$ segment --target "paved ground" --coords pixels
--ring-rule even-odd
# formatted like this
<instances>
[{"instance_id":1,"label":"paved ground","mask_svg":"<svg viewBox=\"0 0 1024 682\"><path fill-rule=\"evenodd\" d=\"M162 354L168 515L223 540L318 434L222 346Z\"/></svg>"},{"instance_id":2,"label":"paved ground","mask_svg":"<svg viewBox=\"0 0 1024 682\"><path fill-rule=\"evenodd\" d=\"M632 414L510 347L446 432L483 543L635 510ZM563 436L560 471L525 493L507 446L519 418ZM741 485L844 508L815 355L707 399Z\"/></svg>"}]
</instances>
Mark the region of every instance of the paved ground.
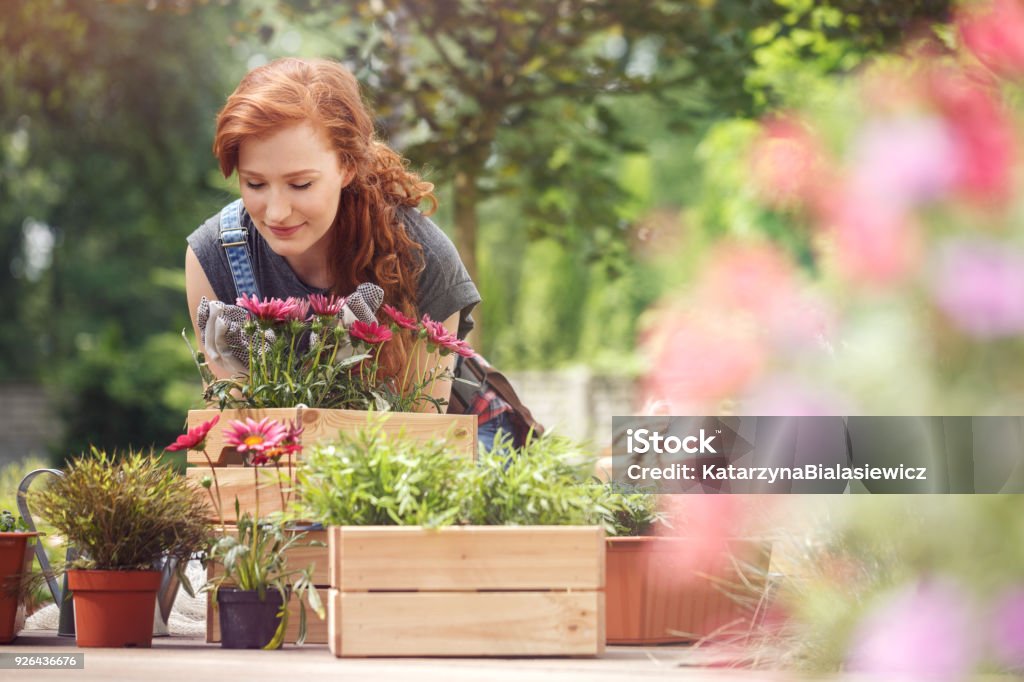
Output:
<instances>
[{"instance_id":1,"label":"paved ground","mask_svg":"<svg viewBox=\"0 0 1024 682\"><path fill-rule=\"evenodd\" d=\"M203 680L261 682L312 682L316 680L414 680L418 682L476 682L484 680L530 682L535 680L604 681L647 679L706 680L780 680L779 673L741 671L718 666L729 664L725 653L682 646L648 647L610 647L601 659L335 659L324 644L288 648L275 652L226 650L197 638L175 637L154 639L153 649L77 649L71 640L56 637L54 632L36 631L23 634L13 644L0 648L0 652L15 654L85 654L84 670L0 670L0 680L74 681L141 680L148 682L199 682Z\"/></svg>"}]
</instances>

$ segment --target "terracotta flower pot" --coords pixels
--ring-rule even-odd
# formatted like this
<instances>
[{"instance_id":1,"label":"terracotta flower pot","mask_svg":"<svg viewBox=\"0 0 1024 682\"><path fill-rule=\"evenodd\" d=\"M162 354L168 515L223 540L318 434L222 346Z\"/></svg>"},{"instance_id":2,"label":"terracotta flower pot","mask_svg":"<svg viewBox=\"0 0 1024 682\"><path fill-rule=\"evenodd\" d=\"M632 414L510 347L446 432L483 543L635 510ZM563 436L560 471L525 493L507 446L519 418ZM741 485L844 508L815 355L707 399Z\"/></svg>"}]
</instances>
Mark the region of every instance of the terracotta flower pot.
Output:
<instances>
[{"instance_id":1,"label":"terracotta flower pot","mask_svg":"<svg viewBox=\"0 0 1024 682\"><path fill-rule=\"evenodd\" d=\"M157 592L160 586L162 575L160 571L125 571L73 570L68 572L68 585L73 594L77 643L79 647L142 647L147 648L151 646Z\"/></svg>"},{"instance_id":2,"label":"terracotta flower pot","mask_svg":"<svg viewBox=\"0 0 1024 682\"><path fill-rule=\"evenodd\" d=\"M24 597L21 588L22 577L30 571L33 557L32 542L40 533L18 532L1 532L0 537L0 643L8 643L13 641L23 627L26 615Z\"/></svg>"},{"instance_id":3,"label":"terracotta flower pot","mask_svg":"<svg viewBox=\"0 0 1024 682\"><path fill-rule=\"evenodd\" d=\"M254 590L241 590L233 588L220 588L217 592L217 604L220 611L221 648L242 649L262 649L272 640L280 621L278 613L283 602L282 594L276 590L268 590L265 594L265 599L260 600L258 592Z\"/></svg>"},{"instance_id":4,"label":"terracotta flower pot","mask_svg":"<svg viewBox=\"0 0 1024 682\"><path fill-rule=\"evenodd\" d=\"M734 633L750 627L753 610L737 602L737 597L755 600L760 597L744 586L733 565L725 556L705 557L694 542L686 538L646 537L608 538L606 557L606 635L608 644L653 644L695 641L709 635ZM758 570L743 574L757 592L762 590L770 556L768 546L758 542L734 541L729 543L731 554Z\"/></svg>"}]
</instances>

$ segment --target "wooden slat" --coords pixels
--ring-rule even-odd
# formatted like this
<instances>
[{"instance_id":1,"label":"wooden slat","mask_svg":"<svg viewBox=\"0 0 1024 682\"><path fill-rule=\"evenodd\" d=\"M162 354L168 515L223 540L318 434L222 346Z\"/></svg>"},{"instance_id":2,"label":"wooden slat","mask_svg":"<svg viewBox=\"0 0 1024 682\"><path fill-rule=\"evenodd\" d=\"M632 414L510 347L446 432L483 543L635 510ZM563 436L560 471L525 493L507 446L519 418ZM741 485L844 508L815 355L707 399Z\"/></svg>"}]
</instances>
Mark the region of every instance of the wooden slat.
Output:
<instances>
[{"instance_id":1,"label":"wooden slat","mask_svg":"<svg viewBox=\"0 0 1024 682\"><path fill-rule=\"evenodd\" d=\"M476 458L477 442L477 419L475 415L443 415L423 413L384 413L385 420L382 427L385 433L394 434L404 430L406 436L418 442L446 436L454 453L471 458ZM214 465L221 466L240 462L234 449L225 445L224 434L229 422L236 419L251 418L257 420L267 417L280 421L294 421L297 417L298 408L269 408L245 410L189 410L187 424L192 428L220 414L220 419L210 432L207 439L207 451ZM309 444L336 437L339 431L350 431L366 425L372 414L379 417L383 414L354 410L337 410L308 408L302 410L301 419L304 427L303 442ZM187 454L188 463L206 467L207 461L202 452L190 450Z\"/></svg>"},{"instance_id":2,"label":"wooden slat","mask_svg":"<svg viewBox=\"0 0 1024 682\"><path fill-rule=\"evenodd\" d=\"M604 652L604 594L597 591L561 592L429 592L407 593L345 593L331 589L328 602L329 644L331 652L337 657L368 656L596 656Z\"/></svg>"},{"instance_id":3,"label":"wooden slat","mask_svg":"<svg viewBox=\"0 0 1024 682\"><path fill-rule=\"evenodd\" d=\"M314 568L312 574L313 584L322 587L329 587L329 562L326 529L316 531L306 531L304 538L298 541L300 545L291 547L286 553L287 562L289 569L301 569L313 564ZM212 578L223 573L223 567L219 564L210 563L208 572L208 576ZM321 547L315 547L306 546L311 542L321 542L325 545ZM229 526L227 532L233 535L236 531L234 526Z\"/></svg>"},{"instance_id":4,"label":"wooden slat","mask_svg":"<svg viewBox=\"0 0 1024 682\"><path fill-rule=\"evenodd\" d=\"M248 511L255 515L257 498L254 474L259 478L259 517L282 509L281 500L276 480L277 472L273 467L252 468L244 467L216 467L216 476L219 487L225 521L230 524L236 523L235 500L237 496L241 515ZM211 474L209 467L200 467L186 469L186 477L198 482L204 477ZM208 520L215 522L220 521L210 501ZM211 492L215 491L211 486Z\"/></svg>"},{"instance_id":5,"label":"wooden slat","mask_svg":"<svg viewBox=\"0 0 1024 682\"><path fill-rule=\"evenodd\" d=\"M330 527L330 585L345 591L388 590L445 590L600 589L604 587L605 549L603 528L593 526L478 526L425 529L418 527L346 527Z\"/></svg>"},{"instance_id":6,"label":"wooden slat","mask_svg":"<svg viewBox=\"0 0 1024 682\"><path fill-rule=\"evenodd\" d=\"M307 621L307 635L305 643L310 644L323 644L328 643L328 620L321 620L307 605L306 609ZM219 610L213 607L211 595L207 602L207 621L206 642L215 643L221 641L219 623ZM293 596L289 603L289 622L286 630L285 643L295 643L298 637L299 621L299 606L297 598ZM329 589L318 589L318 593L326 610L328 605Z\"/></svg>"}]
</instances>

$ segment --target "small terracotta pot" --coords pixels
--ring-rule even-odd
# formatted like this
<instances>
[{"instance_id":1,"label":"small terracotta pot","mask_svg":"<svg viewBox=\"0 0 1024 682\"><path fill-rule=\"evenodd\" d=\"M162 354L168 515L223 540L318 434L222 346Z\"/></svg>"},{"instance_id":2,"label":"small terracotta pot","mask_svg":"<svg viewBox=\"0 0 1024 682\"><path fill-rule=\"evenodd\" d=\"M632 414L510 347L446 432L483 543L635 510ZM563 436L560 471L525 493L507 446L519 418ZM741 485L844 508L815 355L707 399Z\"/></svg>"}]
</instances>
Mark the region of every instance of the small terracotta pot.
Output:
<instances>
[{"instance_id":1,"label":"small terracotta pot","mask_svg":"<svg viewBox=\"0 0 1024 682\"><path fill-rule=\"evenodd\" d=\"M77 643L79 647L151 647L156 598L162 576L161 571L127 571L73 570L68 572L68 585L73 594Z\"/></svg>"},{"instance_id":2,"label":"small terracotta pot","mask_svg":"<svg viewBox=\"0 0 1024 682\"><path fill-rule=\"evenodd\" d=\"M701 550L694 541L686 538L650 537L607 538L606 565L606 635L608 644L652 644L692 642L710 635L732 633L749 628L753 611L737 603L734 597L745 596L756 599L742 583L732 564L725 556L714 558L700 557ZM742 561L757 567L759 575L744 575L755 590L763 589L771 548L760 542L732 541L729 545L731 553ZM726 586L729 593L747 592L731 596L719 587Z\"/></svg>"},{"instance_id":3,"label":"small terracotta pot","mask_svg":"<svg viewBox=\"0 0 1024 682\"><path fill-rule=\"evenodd\" d=\"M262 649L272 640L280 621L278 613L283 602L282 594L274 589L266 590L264 601L260 599L257 591L222 587L217 590L217 604L220 611L221 648L240 649Z\"/></svg>"},{"instance_id":4,"label":"small terracotta pot","mask_svg":"<svg viewBox=\"0 0 1024 682\"><path fill-rule=\"evenodd\" d=\"M34 532L1 532L0 537L0 643L10 643L15 639L22 628L26 617L24 595L21 589L22 577L30 572L33 558L32 543L39 534Z\"/></svg>"}]
</instances>

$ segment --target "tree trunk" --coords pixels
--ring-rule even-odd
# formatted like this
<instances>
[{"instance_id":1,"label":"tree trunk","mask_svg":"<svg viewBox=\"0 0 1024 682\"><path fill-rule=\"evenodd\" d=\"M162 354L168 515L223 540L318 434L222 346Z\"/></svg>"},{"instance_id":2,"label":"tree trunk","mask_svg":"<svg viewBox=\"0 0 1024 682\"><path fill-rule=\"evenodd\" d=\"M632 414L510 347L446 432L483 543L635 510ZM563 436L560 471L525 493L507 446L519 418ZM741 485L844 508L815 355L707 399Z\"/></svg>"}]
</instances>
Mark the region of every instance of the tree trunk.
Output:
<instances>
[{"instance_id":1,"label":"tree trunk","mask_svg":"<svg viewBox=\"0 0 1024 682\"><path fill-rule=\"evenodd\" d=\"M478 222L477 208L478 194L476 183L477 173L461 168L454 176L454 198L455 244L461 258L471 278L479 289L481 285L478 276L476 255ZM473 313L475 327L469 338L469 343L477 350L481 352L484 338L481 306L477 306Z\"/></svg>"}]
</instances>

